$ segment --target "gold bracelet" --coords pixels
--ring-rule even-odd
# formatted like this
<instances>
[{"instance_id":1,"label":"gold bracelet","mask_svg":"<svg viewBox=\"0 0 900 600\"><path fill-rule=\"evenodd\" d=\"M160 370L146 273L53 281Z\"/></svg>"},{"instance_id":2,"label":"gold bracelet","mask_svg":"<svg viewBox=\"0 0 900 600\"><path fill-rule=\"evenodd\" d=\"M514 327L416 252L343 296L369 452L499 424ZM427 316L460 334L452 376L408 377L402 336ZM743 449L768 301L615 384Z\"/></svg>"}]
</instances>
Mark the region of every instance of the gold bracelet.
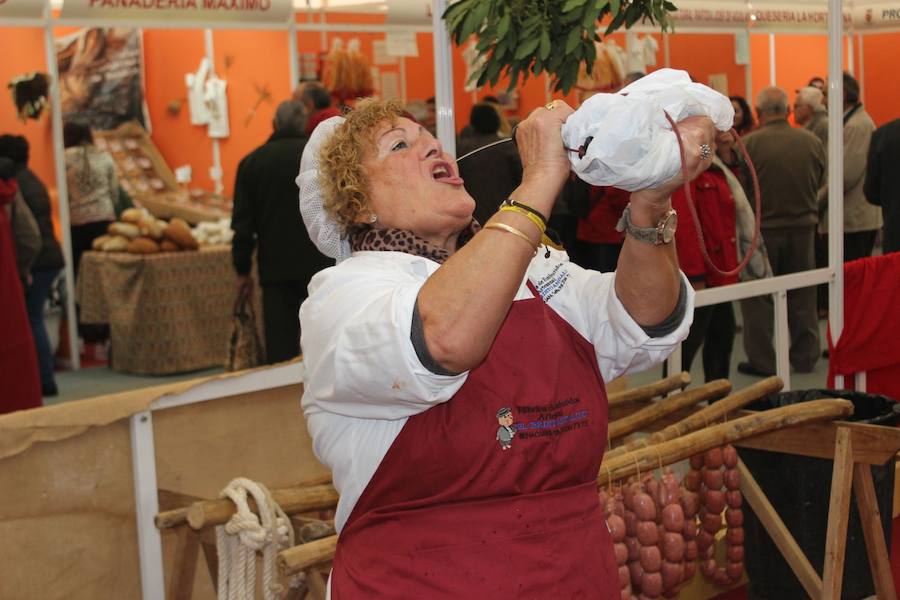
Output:
<instances>
[{"instance_id":1,"label":"gold bracelet","mask_svg":"<svg viewBox=\"0 0 900 600\"><path fill-rule=\"evenodd\" d=\"M538 249L539 246L533 242L525 233L515 228L504 223L488 223L482 229L494 229L512 234L526 241L533 249L536 256Z\"/></svg>"},{"instance_id":2,"label":"gold bracelet","mask_svg":"<svg viewBox=\"0 0 900 600\"><path fill-rule=\"evenodd\" d=\"M528 218L538 228L541 235L543 236L546 230L546 226L539 216L520 207L515 205L503 204L499 210L499 212L514 212L522 215Z\"/></svg>"}]
</instances>

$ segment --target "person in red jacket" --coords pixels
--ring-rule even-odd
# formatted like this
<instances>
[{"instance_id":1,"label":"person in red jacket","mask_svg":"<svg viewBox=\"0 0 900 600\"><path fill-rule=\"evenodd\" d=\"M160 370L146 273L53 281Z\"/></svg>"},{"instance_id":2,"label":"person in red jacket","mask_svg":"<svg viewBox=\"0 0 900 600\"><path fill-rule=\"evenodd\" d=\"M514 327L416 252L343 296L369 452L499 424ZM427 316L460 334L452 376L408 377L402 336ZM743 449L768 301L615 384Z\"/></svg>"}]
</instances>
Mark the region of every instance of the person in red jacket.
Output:
<instances>
[{"instance_id":1,"label":"person in red jacket","mask_svg":"<svg viewBox=\"0 0 900 600\"><path fill-rule=\"evenodd\" d=\"M706 250L713 263L721 270L726 271L734 268L738 263L735 202L724 173L715 164L689 184L703 232ZM732 303L695 308L694 321L688 337L682 344L682 370L689 370L694 357L702 345L705 381L729 377L736 323ZM676 248L681 268L697 290L740 282L738 275L722 277L707 267L701 252L699 238L683 188L673 194L672 205L681 217L676 234Z\"/></svg>"},{"instance_id":2,"label":"person in red jacket","mask_svg":"<svg viewBox=\"0 0 900 600\"><path fill-rule=\"evenodd\" d=\"M624 242L624 234L616 230L616 225L629 201L631 193L617 188L609 187L590 187L589 195L589 215L579 220L577 228L576 256L573 260L584 268L604 272L615 271L621 249Z\"/></svg>"},{"instance_id":3,"label":"person in red jacket","mask_svg":"<svg viewBox=\"0 0 900 600\"><path fill-rule=\"evenodd\" d=\"M0 332L0 380L4 388L0 396L0 414L41 406L41 390L36 353L26 309L24 292L18 274L13 236L8 208L15 198L18 188L14 175L15 165L8 158L0 158Z\"/></svg>"}]
</instances>

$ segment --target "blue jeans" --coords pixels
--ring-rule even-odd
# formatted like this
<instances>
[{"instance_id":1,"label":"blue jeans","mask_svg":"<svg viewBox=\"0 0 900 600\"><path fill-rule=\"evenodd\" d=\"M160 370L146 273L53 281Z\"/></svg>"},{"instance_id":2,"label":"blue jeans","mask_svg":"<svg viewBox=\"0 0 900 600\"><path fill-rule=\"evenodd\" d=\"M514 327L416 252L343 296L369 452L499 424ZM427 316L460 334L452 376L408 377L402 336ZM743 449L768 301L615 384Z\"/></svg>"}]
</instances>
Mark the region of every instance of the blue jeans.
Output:
<instances>
[{"instance_id":1,"label":"blue jeans","mask_svg":"<svg viewBox=\"0 0 900 600\"><path fill-rule=\"evenodd\" d=\"M37 353L42 387L48 387L54 385L54 362L49 340L44 321L44 306L49 295L54 281L59 273L59 268L32 272L32 283L26 292L26 306Z\"/></svg>"}]
</instances>

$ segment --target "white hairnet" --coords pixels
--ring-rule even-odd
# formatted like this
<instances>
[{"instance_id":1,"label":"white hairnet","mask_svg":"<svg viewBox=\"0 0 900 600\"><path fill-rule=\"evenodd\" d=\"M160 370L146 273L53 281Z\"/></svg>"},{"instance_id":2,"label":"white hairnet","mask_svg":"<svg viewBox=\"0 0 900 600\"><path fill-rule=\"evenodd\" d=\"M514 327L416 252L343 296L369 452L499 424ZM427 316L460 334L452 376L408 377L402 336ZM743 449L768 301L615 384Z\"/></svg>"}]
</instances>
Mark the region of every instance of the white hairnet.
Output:
<instances>
[{"instance_id":1,"label":"white hairnet","mask_svg":"<svg viewBox=\"0 0 900 600\"><path fill-rule=\"evenodd\" d=\"M303 151L300 164L300 171L296 179L296 183L299 189L299 206L301 215L311 239L321 253L340 262L350 257L351 249L348 240L343 237L340 225L330 217L324 208L324 200L319 180L319 153L336 128L344 122L344 117L335 116L321 122L314 130Z\"/></svg>"},{"instance_id":2,"label":"white hairnet","mask_svg":"<svg viewBox=\"0 0 900 600\"><path fill-rule=\"evenodd\" d=\"M628 191L657 187L675 176L681 167L681 162L677 140L665 115L666 111L676 123L690 116L708 116L719 131L727 131L733 127L734 110L729 98L701 84L693 83L686 72L669 69L660 69L636 81L614 94L597 94L589 98L567 120L562 129L563 140L567 148L580 149L588 138L593 138L583 158L574 153L569 154L573 169L581 179L595 186L612 186Z\"/></svg>"}]
</instances>

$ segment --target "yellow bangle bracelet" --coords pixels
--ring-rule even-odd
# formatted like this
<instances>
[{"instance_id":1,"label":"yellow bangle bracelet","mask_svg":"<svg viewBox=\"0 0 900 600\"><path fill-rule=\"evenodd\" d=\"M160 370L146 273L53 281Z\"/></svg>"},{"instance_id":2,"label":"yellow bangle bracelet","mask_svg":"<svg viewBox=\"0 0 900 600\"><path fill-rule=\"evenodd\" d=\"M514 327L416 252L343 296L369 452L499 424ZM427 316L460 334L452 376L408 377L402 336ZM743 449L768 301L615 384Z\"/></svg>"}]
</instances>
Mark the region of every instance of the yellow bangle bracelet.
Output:
<instances>
[{"instance_id":1,"label":"yellow bangle bracelet","mask_svg":"<svg viewBox=\"0 0 900 600\"><path fill-rule=\"evenodd\" d=\"M528 218L539 230L541 235L543 236L546 230L546 224L535 214L519 207L519 206L505 204L498 210L501 212L515 212Z\"/></svg>"},{"instance_id":2,"label":"yellow bangle bracelet","mask_svg":"<svg viewBox=\"0 0 900 600\"><path fill-rule=\"evenodd\" d=\"M505 232L510 233L526 241L533 249L536 256L538 249L539 246L532 241L525 233L515 228L504 223L488 223L482 229L493 229Z\"/></svg>"}]
</instances>

